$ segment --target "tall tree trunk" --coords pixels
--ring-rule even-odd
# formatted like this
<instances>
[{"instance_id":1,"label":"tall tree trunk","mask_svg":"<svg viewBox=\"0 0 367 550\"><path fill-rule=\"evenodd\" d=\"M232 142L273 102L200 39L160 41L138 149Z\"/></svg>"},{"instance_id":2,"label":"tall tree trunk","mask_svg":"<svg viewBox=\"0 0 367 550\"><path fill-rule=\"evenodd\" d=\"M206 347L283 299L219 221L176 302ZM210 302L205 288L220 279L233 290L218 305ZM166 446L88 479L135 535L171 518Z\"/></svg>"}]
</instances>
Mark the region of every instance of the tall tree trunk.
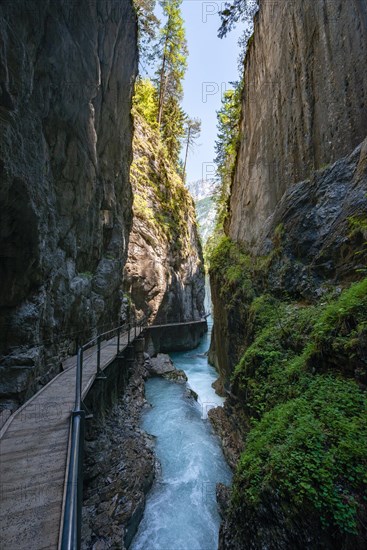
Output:
<instances>
[{"instance_id":1,"label":"tall tree trunk","mask_svg":"<svg viewBox=\"0 0 367 550\"><path fill-rule=\"evenodd\" d=\"M166 63L166 55L164 54L162 62L162 66L160 74L159 95L158 111L158 115L157 119L159 127L160 127L161 123L163 110L164 98L166 83L165 67Z\"/></svg>"},{"instance_id":2,"label":"tall tree trunk","mask_svg":"<svg viewBox=\"0 0 367 550\"><path fill-rule=\"evenodd\" d=\"M189 147L190 141L191 127L189 127L188 130L187 142L186 147L185 158L183 170L183 181L185 184L186 174L186 169L188 154Z\"/></svg>"},{"instance_id":3,"label":"tall tree trunk","mask_svg":"<svg viewBox=\"0 0 367 550\"><path fill-rule=\"evenodd\" d=\"M167 58L167 49L170 33L171 18L169 18L167 25L167 33L165 37L163 52L162 67L160 73L159 96L158 111L158 115L157 120L160 128L162 118L164 102L164 98L167 78L165 73Z\"/></svg>"}]
</instances>

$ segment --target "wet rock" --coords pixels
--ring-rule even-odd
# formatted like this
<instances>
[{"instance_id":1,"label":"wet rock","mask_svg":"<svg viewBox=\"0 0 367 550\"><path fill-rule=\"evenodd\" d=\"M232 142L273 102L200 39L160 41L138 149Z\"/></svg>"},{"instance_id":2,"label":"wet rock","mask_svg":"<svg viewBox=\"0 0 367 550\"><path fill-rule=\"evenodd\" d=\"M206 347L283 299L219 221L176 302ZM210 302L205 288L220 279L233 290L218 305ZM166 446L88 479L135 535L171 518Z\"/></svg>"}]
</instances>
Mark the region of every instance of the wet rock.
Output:
<instances>
[{"instance_id":1,"label":"wet rock","mask_svg":"<svg viewBox=\"0 0 367 550\"><path fill-rule=\"evenodd\" d=\"M195 399L193 400L198 401L198 395L194 390L189 387L187 387L185 391L185 397L189 399Z\"/></svg>"},{"instance_id":2,"label":"wet rock","mask_svg":"<svg viewBox=\"0 0 367 550\"><path fill-rule=\"evenodd\" d=\"M184 371L180 369L176 369L167 373L163 374L163 378L167 380L168 380L182 384L186 383L188 379Z\"/></svg>"},{"instance_id":3,"label":"wet rock","mask_svg":"<svg viewBox=\"0 0 367 550\"><path fill-rule=\"evenodd\" d=\"M170 359L169 355L165 354L158 354L157 357L151 358L151 364L150 371L152 375L162 375L176 370L171 359Z\"/></svg>"},{"instance_id":4,"label":"wet rock","mask_svg":"<svg viewBox=\"0 0 367 550\"><path fill-rule=\"evenodd\" d=\"M164 379L183 384L187 382L187 377L185 373L181 370L176 368L173 363L169 356L165 354L158 354L157 357L151 358L150 363L150 367L149 372L151 376L162 376Z\"/></svg>"},{"instance_id":5,"label":"wet rock","mask_svg":"<svg viewBox=\"0 0 367 550\"><path fill-rule=\"evenodd\" d=\"M212 383L212 387L219 396L223 397L227 397L227 393L226 393L224 388L223 381L219 378Z\"/></svg>"},{"instance_id":6,"label":"wet rock","mask_svg":"<svg viewBox=\"0 0 367 550\"><path fill-rule=\"evenodd\" d=\"M230 403L230 398L225 403L223 407L219 407L213 408L208 411L208 417L213 427L221 442L223 452L230 467L234 470L244 448L244 439L247 429L247 422L242 412L237 406Z\"/></svg>"},{"instance_id":7,"label":"wet rock","mask_svg":"<svg viewBox=\"0 0 367 550\"><path fill-rule=\"evenodd\" d=\"M116 326L119 320L122 280L132 216L132 195L129 179L132 144L131 98L137 66L136 20L131 1L94 0L90 3L7 0L0 3L0 72L2 76L0 99L0 180L0 200L2 211L0 222L0 366L0 402L12 398L17 406L58 373L61 359L75 352L76 341L87 341L97 328Z\"/></svg>"},{"instance_id":8,"label":"wet rock","mask_svg":"<svg viewBox=\"0 0 367 550\"><path fill-rule=\"evenodd\" d=\"M219 512L223 519L225 515L229 505L230 493L230 487L227 486L222 483L217 483L216 488L216 499L218 504Z\"/></svg>"},{"instance_id":9,"label":"wet rock","mask_svg":"<svg viewBox=\"0 0 367 550\"><path fill-rule=\"evenodd\" d=\"M152 485L157 467L154 455L154 438L143 431L139 426L141 413L146 403L144 396L144 379L147 375L146 366L136 364L125 392L104 419L94 420L88 426L85 449L84 486L82 541L83 550L94 548L124 548L130 544L143 514L145 503L145 496Z\"/></svg>"}]
</instances>

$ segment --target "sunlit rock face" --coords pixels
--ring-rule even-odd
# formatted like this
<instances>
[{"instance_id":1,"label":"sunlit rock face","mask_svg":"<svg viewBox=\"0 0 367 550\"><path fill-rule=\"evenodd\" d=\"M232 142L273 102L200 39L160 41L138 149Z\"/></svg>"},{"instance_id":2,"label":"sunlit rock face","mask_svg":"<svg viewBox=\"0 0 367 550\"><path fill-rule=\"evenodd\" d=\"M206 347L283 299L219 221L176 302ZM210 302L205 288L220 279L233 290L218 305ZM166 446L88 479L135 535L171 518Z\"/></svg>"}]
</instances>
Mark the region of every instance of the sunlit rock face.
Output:
<instances>
[{"instance_id":1,"label":"sunlit rock face","mask_svg":"<svg viewBox=\"0 0 367 550\"><path fill-rule=\"evenodd\" d=\"M201 245L199 240L193 200L165 154L158 134L149 127L139 115L135 112L134 159L131 172L131 178L134 195L134 213L132 231L130 237L128 257L125 269L125 290L130 295L136 312L148 316L150 321L156 323L173 323L197 320L204 315L205 283Z\"/></svg>"},{"instance_id":2,"label":"sunlit rock face","mask_svg":"<svg viewBox=\"0 0 367 550\"><path fill-rule=\"evenodd\" d=\"M322 308L332 294L335 301L345 287L365 277L367 256L366 241L367 183L367 71L367 3L356 0L337 2L330 0L261 0L253 37L245 63L245 81L240 143L230 201L230 209L226 231L231 240L225 241L239 254L226 255L223 245L220 260L212 269L211 280L214 309L214 326L210 358L218 368L222 385L230 396L224 411L226 423L218 416L219 432L226 446L229 436L245 441L241 431L250 417L257 416L248 407L254 393L262 392L269 412L291 403L293 396L293 378L279 392L279 401L272 402L273 388L276 384L272 369L277 360L263 353L271 336L257 330L262 318L255 309L262 299L270 297L275 303L302 308ZM361 548L365 547L365 528L358 518L358 534L350 535L332 523L321 524L319 508L306 499L293 506L280 489L281 482L274 464L267 463L273 489L266 485L265 476L259 475L259 485L265 488L252 508L246 492L249 486L241 470L241 460L231 496L239 496L234 507L231 502L224 514L219 540L220 550L262 550L269 548ZM325 370L331 378L353 379L365 388L366 372L364 330L355 340L351 329L346 329L348 344L343 355L334 344L323 348L313 363L300 363L299 369L316 376L325 360ZM280 338L267 349L276 355ZM365 517L365 506L358 503L358 516ZM286 439L290 430L287 423L279 441ZM331 330L339 339L338 327L334 325ZM292 361L284 357L284 371ZM305 434L299 448L307 448ZM258 362L247 360L252 351ZM266 413L258 408L258 416L263 419ZM238 426L229 424L234 415ZM315 491L323 490L322 482ZM261 383L252 385L254 378Z\"/></svg>"},{"instance_id":3,"label":"sunlit rock face","mask_svg":"<svg viewBox=\"0 0 367 550\"><path fill-rule=\"evenodd\" d=\"M31 394L58 372L62 358L98 327L115 325L119 318L123 267L125 262L131 219L132 194L129 182L132 130L130 112L132 87L137 68L136 23L131 1L95 0L89 3L9 0L0 4L0 123L1 127L0 160L2 214L0 222L1 248L1 308L0 333L1 349L0 392L5 406L12 407Z\"/></svg>"},{"instance_id":4,"label":"sunlit rock face","mask_svg":"<svg viewBox=\"0 0 367 550\"><path fill-rule=\"evenodd\" d=\"M252 245L258 241L259 232L288 187L294 183L309 178L313 171L320 169L353 151L367 135L367 4L358 0L351 0L347 2L300 0L261 0L259 13L256 17L254 39L250 45L245 64L245 81L239 155L231 195L229 233L232 239Z\"/></svg>"},{"instance_id":5,"label":"sunlit rock face","mask_svg":"<svg viewBox=\"0 0 367 550\"><path fill-rule=\"evenodd\" d=\"M353 227L353 220L365 220L367 209L367 139L348 156L340 159L330 167L314 173L311 178L290 187L285 193L259 234L261 238L253 256L253 263L262 262L267 267L253 272L252 281L258 295L267 292L279 297L297 300L302 303L316 303L330 288L346 286L364 276L367 261L366 232L364 226ZM224 281L212 272L211 277L212 298L214 309L214 326L209 358L219 371L223 384L228 388L234 370L244 350L251 340L251 322L248 317L246 298L229 307L230 295L223 292Z\"/></svg>"},{"instance_id":6,"label":"sunlit rock face","mask_svg":"<svg viewBox=\"0 0 367 550\"><path fill-rule=\"evenodd\" d=\"M360 63L367 63L367 3L354 0L347 3L295 0L291 2L262 0L255 21L255 29L245 62L245 83L242 109L241 138L230 199L230 210L226 230L229 237L254 256L269 260L264 280L258 281L261 287L266 283L269 291L290 296L296 299L314 301L323 293L323 285L347 284L361 277L366 255L364 230L353 230L351 219L364 219L367 207L366 196L367 71L360 71ZM221 295L222 282L211 276L215 322L210 357L228 383L243 346L246 328L237 311L226 312L226 304Z\"/></svg>"}]
</instances>

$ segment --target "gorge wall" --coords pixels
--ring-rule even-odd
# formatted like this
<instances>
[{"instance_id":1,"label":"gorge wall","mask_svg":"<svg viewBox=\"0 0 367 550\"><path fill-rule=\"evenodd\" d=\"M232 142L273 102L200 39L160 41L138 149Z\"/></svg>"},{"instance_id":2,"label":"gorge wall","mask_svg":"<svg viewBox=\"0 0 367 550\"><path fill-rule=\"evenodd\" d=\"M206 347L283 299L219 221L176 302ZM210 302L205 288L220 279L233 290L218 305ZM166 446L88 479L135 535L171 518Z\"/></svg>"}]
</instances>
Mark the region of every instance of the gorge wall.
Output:
<instances>
[{"instance_id":1,"label":"gorge wall","mask_svg":"<svg viewBox=\"0 0 367 550\"><path fill-rule=\"evenodd\" d=\"M0 390L2 407L13 409L59 371L62 358L75 351L76 342L88 337L98 328L115 326L119 319L122 296L122 280L132 216L132 195L129 179L131 157L132 123L130 113L132 89L137 68L136 21L131 1L95 0L87 3L16 0L2 2L0 8L0 167L1 181L0 198L2 209L0 224L1 258L0 267L1 289L0 339L1 343Z\"/></svg>"},{"instance_id":2,"label":"gorge wall","mask_svg":"<svg viewBox=\"0 0 367 550\"><path fill-rule=\"evenodd\" d=\"M346 2L331 0L295 0L291 2L267 0L261 0L260 9L255 19L254 40L250 43L245 63L245 78L239 154L231 193L229 234L233 240L251 244L256 242L263 225L288 187L295 182L308 179L313 172L350 153L366 137L367 119L367 6L365 1L353 0Z\"/></svg>"},{"instance_id":3,"label":"gorge wall","mask_svg":"<svg viewBox=\"0 0 367 550\"><path fill-rule=\"evenodd\" d=\"M262 260L261 285L273 290L306 300L312 300L323 293L322 285L350 282L359 278L366 260L364 219L366 211L365 181L366 145L363 141L367 132L367 87L366 72L358 70L358 60L366 61L367 29L367 3L356 0L346 4L332 1L303 2L296 0L290 3L262 0L259 11L255 18L255 32L246 57L240 140L230 198L226 232L231 240L253 254L251 269L255 274ZM216 321L212 341L212 360L220 369L227 382L238 360L243 343L241 323L237 315L221 315L228 305L227 298L221 298L221 281L216 281L214 269L211 278Z\"/></svg>"},{"instance_id":4,"label":"gorge wall","mask_svg":"<svg viewBox=\"0 0 367 550\"><path fill-rule=\"evenodd\" d=\"M209 412L225 446L237 442L227 453L236 465L234 483L224 507L220 549L364 548L366 537L366 484L358 472L365 470L367 459L365 420L367 376L366 345L367 286L366 277L367 253L367 90L366 71L359 66L366 63L367 2L261 0L246 60L240 141L225 230L227 234L211 255L210 275L214 310L214 326L210 357L220 372L220 384L229 395L223 412Z\"/></svg>"},{"instance_id":5,"label":"gorge wall","mask_svg":"<svg viewBox=\"0 0 367 550\"><path fill-rule=\"evenodd\" d=\"M133 210L134 214L127 261L125 268L125 290L130 298L137 315L146 315L153 324L173 323L200 320L204 313L205 282L202 252L197 227L193 200L171 162L157 130L151 127L138 112L134 109L134 157L131 170L131 180L134 196Z\"/></svg>"}]
</instances>

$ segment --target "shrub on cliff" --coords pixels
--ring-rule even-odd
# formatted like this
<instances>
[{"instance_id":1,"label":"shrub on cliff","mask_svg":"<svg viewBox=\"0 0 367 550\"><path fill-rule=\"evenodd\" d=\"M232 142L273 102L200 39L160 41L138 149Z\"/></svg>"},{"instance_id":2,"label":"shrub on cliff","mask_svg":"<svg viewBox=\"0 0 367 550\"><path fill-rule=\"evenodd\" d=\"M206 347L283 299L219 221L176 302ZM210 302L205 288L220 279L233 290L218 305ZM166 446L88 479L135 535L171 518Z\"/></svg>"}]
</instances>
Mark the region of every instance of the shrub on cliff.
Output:
<instances>
[{"instance_id":1,"label":"shrub on cliff","mask_svg":"<svg viewBox=\"0 0 367 550\"><path fill-rule=\"evenodd\" d=\"M315 305L304 305L282 302L270 296L262 295L254 300L249 309L248 322L254 335L252 343L246 350L235 370L233 380L245 411L253 420L253 425L245 443L246 449L241 458L234 483L233 504L236 508L254 510L272 495L288 504L290 516L296 516L307 508L319 517L322 526L346 534L360 534L363 527L359 519L366 515L367 463L367 399L365 387L357 383L366 381L365 341L367 304L367 279L352 285L337 297L333 296Z\"/></svg>"},{"instance_id":2,"label":"shrub on cliff","mask_svg":"<svg viewBox=\"0 0 367 550\"><path fill-rule=\"evenodd\" d=\"M357 534L361 527L358 520L366 506L367 472L367 397L354 381L347 381L335 377L317 375L311 379L306 390L297 397L276 406L255 423L246 441L246 450L242 455L236 473L232 503L237 508L255 507L260 505L262 498L266 495L267 500L272 493L282 498L298 515L304 509L310 509L310 504L319 516L323 527L331 526L345 533Z\"/></svg>"},{"instance_id":3,"label":"shrub on cliff","mask_svg":"<svg viewBox=\"0 0 367 550\"><path fill-rule=\"evenodd\" d=\"M267 258L254 259L242 247L225 237L210 254L210 269L229 319L235 317L241 320L243 352L232 376L232 389L239 399L240 405L252 424L234 479L231 514L234 521L248 527L258 524L261 511L267 510L276 524L287 520L290 532L302 523L305 513L313 525L329 536L354 537L361 534L366 515L367 461L366 385L367 279L354 283L344 290L334 289L314 303L299 303L272 295L265 282Z\"/></svg>"}]
</instances>

